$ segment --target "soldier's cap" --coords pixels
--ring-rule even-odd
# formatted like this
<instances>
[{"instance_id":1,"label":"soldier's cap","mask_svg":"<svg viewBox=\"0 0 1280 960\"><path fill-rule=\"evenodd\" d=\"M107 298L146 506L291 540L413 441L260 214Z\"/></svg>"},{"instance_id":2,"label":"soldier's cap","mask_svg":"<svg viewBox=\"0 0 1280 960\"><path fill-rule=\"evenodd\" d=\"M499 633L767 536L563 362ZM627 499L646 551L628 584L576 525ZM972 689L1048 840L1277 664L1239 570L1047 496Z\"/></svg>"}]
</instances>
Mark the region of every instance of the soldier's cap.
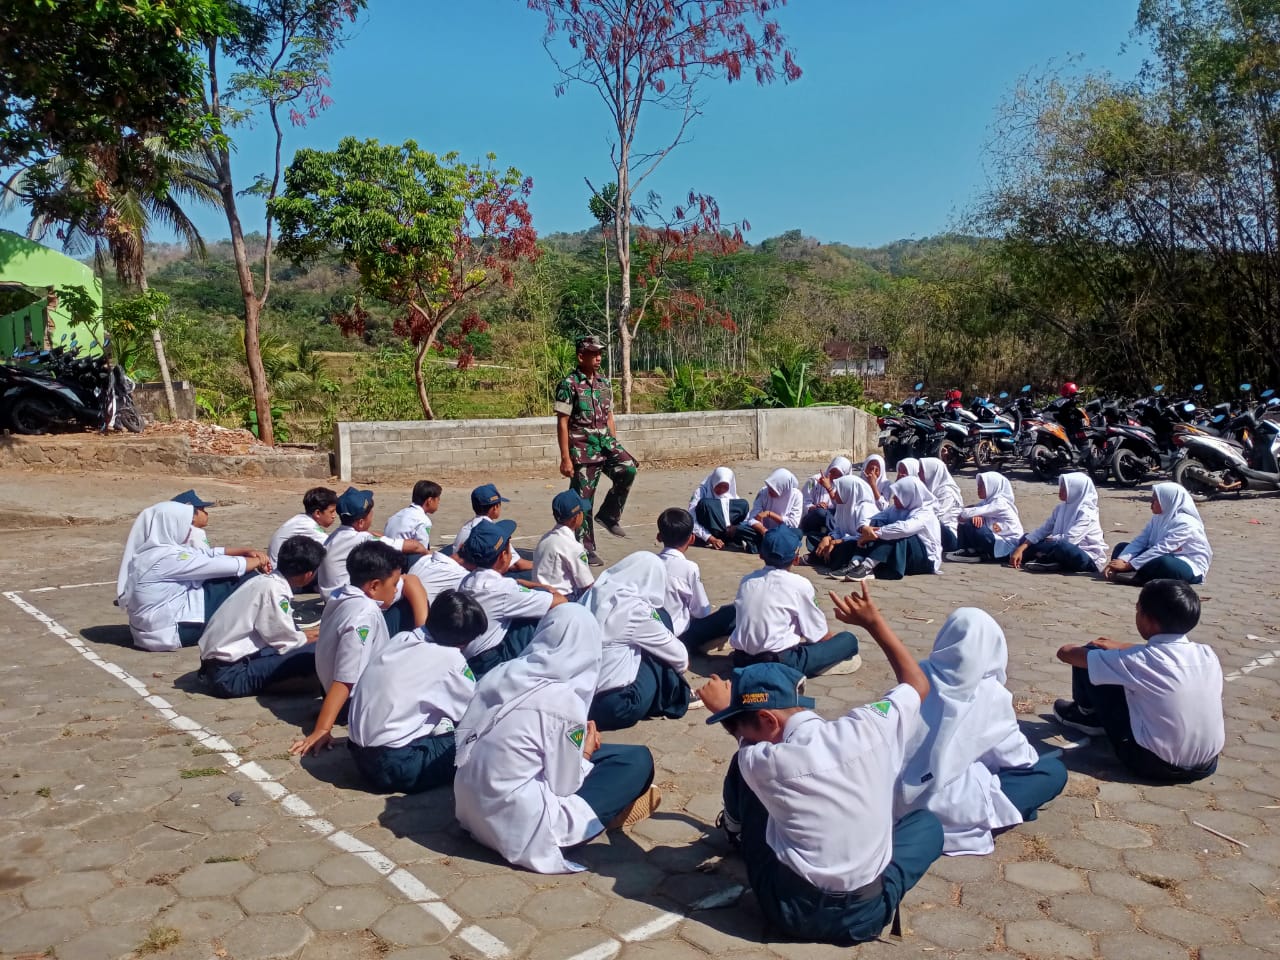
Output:
<instances>
[{"instance_id":1,"label":"soldier's cap","mask_svg":"<svg viewBox=\"0 0 1280 960\"><path fill-rule=\"evenodd\" d=\"M805 677L800 671L782 663L758 663L734 670L731 680L730 704L724 709L710 715L705 722L710 725L747 712L770 709L813 708L816 704L815 700L803 695Z\"/></svg>"},{"instance_id":2,"label":"soldier's cap","mask_svg":"<svg viewBox=\"0 0 1280 960\"><path fill-rule=\"evenodd\" d=\"M481 522L474 527L460 551L462 558L477 567L491 568L507 547L516 529L516 522L508 520L500 520L489 522Z\"/></svg>"},{"instance_id":3,"label":"soldier's cap","mask_svg":"<svg viewBox=\"0 0 1280 960\"><path fill-rule=\"evenodd\" d=\"M795 559L804 535L796 528L785 525L781 525L765 533L760 546L760 556L767 566L784 568L789 566Z\"/></svg>"},{"instance_id":4,"label":"soldier's cap","mask_svg":"<svg viewBox=\"0 0 1280 960\"><path fill-rule=\"evenodd\" d=\"M191 506L195 509L206 509L215 504L211 501L205 501L198 495L194 489L190 489L172 498L173 502L183 503Z\"/></svg>"},{"instance_id":5,"label":"soldier's cap","mask_svg":"<svg viewBox=\"0 0 1280 960\"><path fill-rule=\"evenodd\" d=\"M557 523L564 523L590 507L575 491L567 490L556 495L552 502L552 508L553 516Z\"/></svg>"},{"instance_id":6,"label":"soldier's cap","mask_svg":"<svg viewBox=\"0 0 1280 960\"><path fill-rule=\"evenodd\" d=\"M603 352L604 346L596 335L590 335L577 338L575 344L577 352L582 353L598 353Z\"/></svg>"},{"instance_id":7,"label":"soldier's cap","mask_svg":"<svg viewBox=\"0 0 1280 960\"><path fill-rule=\"evenodd\" d=\"M502 497L494 484L486 484L474 488L471 494L471 504L474 512L479 513L485 511L498 504L510 502L508 498Z\"/></svg>"},{"instance_id":8,"label":"soldier's cap","mask_svg":"<svg viewBox=\"0 0 1280 960\"><path fill-rule=\"evenodd\" d=\"M337 506L339 517L345 522L349 520L359 520L369 513L374 501L374 496L372 490L361 490L349 486L344 493L338 497Z\"/></svg>"}]
</instances>

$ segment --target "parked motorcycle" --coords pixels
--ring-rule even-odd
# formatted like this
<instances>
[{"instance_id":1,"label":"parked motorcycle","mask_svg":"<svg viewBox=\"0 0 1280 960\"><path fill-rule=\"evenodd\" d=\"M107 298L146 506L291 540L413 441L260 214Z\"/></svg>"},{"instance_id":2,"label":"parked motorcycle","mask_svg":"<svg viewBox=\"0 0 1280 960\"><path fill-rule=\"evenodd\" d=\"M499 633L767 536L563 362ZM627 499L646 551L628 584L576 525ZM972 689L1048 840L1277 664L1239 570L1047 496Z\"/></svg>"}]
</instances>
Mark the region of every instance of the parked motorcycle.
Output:
<instances>
[{"instance_id":1,"label":"parked motorcycle","mask_svg":"<svg viewBox=\"0 0 1280 960\"><path fill-rule=\"evenodd\" d=\"M884 414L876 419L881 429L879 444L883 449L887 467L892 470L902 458L935 456L939 454L946 435L940 424L935 421L928 399L923 394L924 384L920 382L914 385L915 394L901 402L898 415L893 414L891 405L885 403Z\"/></svg>"},{"instance_id":2,"label":"parked motorcycle","mask_svg":"<svg viewBox=\"0 0 1280 960\"><path fill-rule=\"evenodd\" d=\"M15 350L12 363L0 365L0 418L14 433L36 435L54 430L90 427L104 431L118 429L141 432L145 423L132 398L133 383L120 366L112 363L104 356L79 357L79 347L73 339L69 347L60 345L48 350L25 353Z\"/></svg>"},{"instance_id":3,"label":"parked motorcycle","mask_svg":"<svg viewBox=\"0 0 1280 960\"><path fill-rule=\"evenodd\" d=\"M1263 392L1257 405L1250 404L1227 419L1216 436L1205 428L1188 425L1175 434L1174 442L1178 449L1172 468L1173 480L1185 488L1198 501L1233 492L1238 493L1246 489L1265 490L1280 490L1280 425L1275 418L1280 415L1274 391L1269 389ZM1241 392L1249 398L1253 386L1241 384Z\"/></svg>"}]
</instances>

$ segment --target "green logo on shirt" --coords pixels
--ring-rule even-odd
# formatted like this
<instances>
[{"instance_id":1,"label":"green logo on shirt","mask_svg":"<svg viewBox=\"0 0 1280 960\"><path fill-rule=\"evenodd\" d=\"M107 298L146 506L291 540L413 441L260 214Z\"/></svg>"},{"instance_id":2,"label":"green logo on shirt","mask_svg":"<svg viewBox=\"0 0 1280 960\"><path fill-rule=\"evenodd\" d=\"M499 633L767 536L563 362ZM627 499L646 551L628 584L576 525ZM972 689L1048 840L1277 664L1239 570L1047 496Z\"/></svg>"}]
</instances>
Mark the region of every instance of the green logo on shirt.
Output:
<instances>
[{"instance_id":1,"label":"green logo on shirt","mask_svg":"<svg viewBox=\"0 0 1280 960\"><path fill-rule=\"evenodd\" d=\"M584 564L588 563L588 556L586 552L582 552L579 556L580 561Z\"/></svg>"},{"instance_id":2,"label":"green logo on shirt","mask_svg":"<svg viewBox=\"0 0 1280 960\"><path fill-rule=\"evenodd\" d=\"M651 619L661 622L661 617L658 611L656 609L651 612Z\"/></svg>"},{"instance_id":3,"label":"green logo on shirt","mask_svg":"<svg viewBox=\"0 0 1280 960\"><path fill-rule=\"evenodd\" d=\"M518 588L520 592L526 593L530 593L533 591L528 587L522 585Z\"/></svg>"},{"instance_id":4,"label":"green logo on shirt","mask_svg":"<svg viewBox=\"0 0 1280 960\"><path fill-rule=\"evenodd\" d=\"M184 552L180 552L179 556L179 560L183 560L183 561L187 560L191 558L191 554Z\"/></svg>"},{"instance_id":5,"label":"green logo on shirt","mask_svg":"<svg viewBox=\"0 0 1280 960\"><path fill-rule=\"evenodd\" d=\"M287 614L290 606L288 598L282 598L279 604L282 611Z\"/></svg>"},{"instance_id":6,"label":"green logo on shirt","mask_svg":"<svg viewBox=\"0 0 1280 960\"><path fill-rule=\"evenodd\" d=\"M888 699L870 704L870 707L882 716L887 717L892 707L892 702Z\"/></svg>"},{"instance_id":7,"label":"green logo on shirt","mask_svg":"<svg viewBox=\"0 0 1280 960\"><path fill-rule=\"evenodd\" d=\"M577 726L568 732L567 736L576 748L582 748L585 737L585 727L581 726Z\"/></svg>"},{"instance_id":8,"label":"green logo on shirt","mask_svg":"<svg viewBox=\"0 0 1280 960\"><path fill-rule=\"evenodd\" d=\"M474 682L475 680L475 676L473 672L469 666L465 666L463 671L463 675L468 679Z\"/></svg>"},{"instance_id":9,"label":"green logo on shirt","mask_svg":"<svg viewBox=\"0 0 1280 960\"><path fill-rule=\"evenodd\" d=\"M361 643L364 644L367 640L370 631L368 627L360 626L356 631Z\"/></svg>"}]
</instances>

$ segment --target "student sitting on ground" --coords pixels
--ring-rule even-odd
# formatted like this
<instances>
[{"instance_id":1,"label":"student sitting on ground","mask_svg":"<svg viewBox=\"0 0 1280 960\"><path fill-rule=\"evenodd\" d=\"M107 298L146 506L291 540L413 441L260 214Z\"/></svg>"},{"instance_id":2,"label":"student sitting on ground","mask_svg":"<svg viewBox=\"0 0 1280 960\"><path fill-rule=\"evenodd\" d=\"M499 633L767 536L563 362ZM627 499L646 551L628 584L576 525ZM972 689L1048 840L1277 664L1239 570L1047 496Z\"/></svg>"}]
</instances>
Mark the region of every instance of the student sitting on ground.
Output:
<instances>
[{"instance_id":1,"label":"student sitting on ground","mask_svg":"<svg viewBox=\"0 0 1280 960\"><path fill-rule=\"evenodd\" d=\"M500 495L495 485L485 484L473 489L470 496L472 509L475 515L459 531L452 544L447 549L455 555L460 555L472 531L480 524L499 521L503 504L510 501ZM510 572L531 572L533 567L532 562L521 557L513 551Z\"/></svg>"},{"instance_id":2,"label":"student sitting on ground","mask_svg":"<svg viewBox=\"0 0 1280 960\"><path fill-rule=\"evenodd\" d=\"M275 531L269 543L268 554L272 564L276 563L280 549L284 542L294 536L305 536L314 540L323 547L328 539L327 528L331 526L337 518L338 494L327 487L316 487L307 491L303 498L303 512L288 519Z\"/></svg>"},{"instance_id":3,"label":"student sitting on ground","mask_svg":"<svg viewBox=\"0 0 1280 960\"><path fill-rule=\"evenodd\" d=\"M835 481L852 473L853 467L848 458L841 456L836 456L825 471L809 477L804 483L802 514L799 528L816 542L825 535L829 527L829 515L834 508L835 502L832 498L832 485Z\"/></svg>"},{"instance_id":4,"label":"student sitting on ground","mask_svg":"<svg viewBox=\"0 0 1280 960\"><path fill-rule=\"evenodd\" d=\"M481 677L499 664L519 656L531 640L540 619L553 607L565 602L564 594L532 581L514 580L504 575L511 565L513 554L511 538L517 527L513 521L499 520L477 525L471 532L460 553L460 558L476 568L460 582L458 589L476 599L487 615L487 629L463 649L475 676Z\"/></svg>"},{"instance_id":5,"label":"student sitting on ground","mask_svg":"<svg viewBox=\"0 0 1280 960\"><path fill-rule=\"evenodd\" d=\"M980 608L959 608L950 615L938 633L931 654L920 664L931 686L921 708L921 724L908 740L906 765L899 783L897 814L926 809L937 817L943 828L945 855L988 854L994 850L993 833L1036 818L1038 809L1058 795L1066 785L1067 769L1057 756L1040 757L1020 730L1010 692L1006 689L1008 653L1005 637L997 623Z\"/></svg>"},{"instance_id":6,"label":"student sitting on ground","mask_svg":"<svg viewBox=\"0 0 1280 960\"><path fill-rule=\"evenodd\" d=\"M754 552L760 540L767 532L780 526L798 528L802 518L803 494L792 471L780 468L771 473L758 493L750 510L748 521L740 527L739 532L744 539L744 544Z\"/></svg>"},{"instance_id":7,"label":"student sitting on ground","mask_svg":"<svg viewBox=\"0 0 1280 960\"><path fill-rule=\"evenodd\" d=\"M568 490L555 495L552 502L552 512L556 525L540 539L534 553L532 579L564 593L569 599L578 599L592 586L594 579L590 571L586 550L577 538L585 520L584 502L576 491Z\"/></svg>"},{"instance_id":8,"label":"student sitting on ground","mask_svg":"<svg viewBox=\"0 0 1280 960\"><path fill-rule=\"evenodd\" d=\"M770 531L762 540L760 554L765 567L742 578L735 600L736 626L730 638L735 668L763 662L783 663L810 677L825 673L839 675L855 672L861 665L857 638L850 632L832 633L817 601L814 587L808 579L791 572L802 537L798 529L783 525Z\"/></svg>"},{"instance_id":9,"label":"student sitting on ground","mask_svg":"<svg viewBox=\"0 0 1280 960\"><path fill-rule=\"evenodd\" d=\"M209 519L208 508L215 505L212 501L203 500L192 488L174 497L173 502L191 506L194 510L191 524L185 544L207 553L217 555L242 557L257 556L261 562L267 560L268 556L261 551L254 548L232 548L216 547L211 545L207 533Z\"/></svg>"},{"instance_id":10,"label":"student sitting on ground","mask_svg":"<svg viewBox=\"0 0 1280 960\"><path fill-rule=\"evenodd\" d=\"M941 547L944 553L957 550L957 523L964 504L963 495L945 463L938 457L927 457L920 460L920 470L919 477L933 499L933 508L939 519Z\"/></svg>"},{"instance_id":11,"label":"student sitting on ground","mask_svg":"<svg viewBox=\"0 0 1280 960\"><path fill-rule=\"evenodd\" d=\"M606 570L581 602L599 622L603 652L596 692L587 717L602 731L626 729L649 717L683 718L689 707L691 694L683 673L689 666L687 649L664 622L661 607L665 599L666 579L664 563L654 554L637 551Z\"/></svg>"},{"instance_id":12,"label":"student sitting on ground","mask_svg":"<svg viewBox=\"0 0 1280 960\"><path fill-rule=\"evenodd\" d=\"M147 525L148 540L134 551L120 606L128 613L130 630L136 646L148 651L170 651L197 644L207 621L249 573L271 570L264 554L245 550L246 555L212 554L185 544L192 526L193 508L185 503L169 502L154 507Z\"/></svg>"},{"instance_id":13,"label":"student sitting on ground","mask_svg":"<svg viewBox=\"0 0 1280 960\"><path fill-rule=\"evenodd\" d=\"M127 613L127 595L131 592L130 575L133 560L140 549L156 541L158 528L164 522L164 515L167 509L166 505L175 502L166 500L150 506L141 511L134 521L125 543L118 571L115 604Z\"/></svg>"},{"instance_id":14,"label":"student sitting on ground","mask_svg":"<svg viewBox=\"0 0 1280 960\"><path fill-rule=\"evenodd\" d=\"M832 486L833 505L826 534L817 539L810 533L808 540L812 553L808 562L822 564L832 569L842 569L855 559L861 527L868 525L878 511L870 486L858 476L850 475L839 478Z\"/></svg>"},{"instance_id":15,"label":"student sitting on ground","mask_svg":"<svg viewBox=\"0 0 1280 960\"><path fill-rule=\"evenodd\" d=\"M485 614L473 598L449 589L432 600L428 627L394 635L374 648L351 698L348 745L357 768L372 789L384 793L417 793L452 783L455 770L455 726L464 714L474 693L475 678L460 650L486 628Z\"/></svg>"},{"instance_id":16,"label":"student sitting on ground","mask_svg":"<svg viewBox=\"0 0 1280 960\"><path fill-rule=\"evenodd\" d=\"M894 787L905 762L906 745L919 727L921 703L930 688L924 673L872 604L863 585L863 597L835 598L837 616L845 622L863 627L884 652L899 684L878 702L855 708L837 720L827 721L811 711L815 701L802 695L802 674L782 664L760 663L735 671L731 682L714 678L698 692L713 712L707 723L721 723L740 745L724 780L722 825L732 844L739 847L759 908L773 931L791 938L845 945L876 939L891 920L898 935L898 904L943 851L943 831L935 815L923 809L894 820Z\"/></svg>"},{"instance_id":17,"label":"student sitting on ground","mask_svg":"<svg viewBox=\"0 0 1280 960\"><path fill-rule=\"evenodd\" d=\"M325 598L348 584L346 559L356 546L370 540L378 540L405 554L424 554L427 547L416 541L380 536L370 531L375 504L372 491L349 487L338 499L337 511L341 524L326 540L326 557L317 574L317 587Z\"/></svg>"},{"instance_id":18,"label":"student sitting on ground","mask_svg":"<svg viewBox=\"0 0 1280 960\"><path fill-rule=\"evenodd\" d=\"M440 484L427 480L421 480L414 484L411 494L411 504L394 513L384 525L384 537L418 541L425 549L430 547L432 523L431 515L438 510L442 493Z\"/></svg>"},{"instance_id":19,"label":"student sitting on ground","mask_svg":"<svg viewBox=\"0 0 1280 960\"><path fill-rule=\"evenodd\" d=\"M871 488L878 509L884 509L890 497L889 490L893 482L887 475L886 463L884 457L878 454L873 454L868 456L862 464L861 475Z\"/></svg>"},{"instance_id":20,"label":"student sitting on ground","mask_svg":"<svg viewBox=\"0 0 1280 960\"><path fill-rule=\"evenodd\" d=\"M1200 620L1200 601L1193 587L1179 580L1153 580L1141 588L1136 607L1136 627L1146 644L1127 644L1101 638L1085 645L1065 645L1057 652L1058 659L1072 666L1072 700L1057 700L1053 712L1061 724L1094 736L1105 733L1121 763L1140 778L1186 784L1214 774L1225 739L1222 699L1223 677L1219 660L1211 647L1188 638Z\"/></svg>"},{"instance_id":21,"label":"student sitting on ground","mask_svg":"<svg viewBox=\"0 0 1280 960\"><path fill-rule=\"evenodd\" d=\"M208 620L199 643L201 661L200 676L216 697L229 698L255 696L275 684L305 678L315 679L315 654L312 645L318 634L317 630L300 631L294 621L291 602L293 594L308 588L324 555L323 547L312 538L300 535L286 540L280 549L279 561L269 574L248 578Z\"/></svg>"},{"instance_id":22,"label":"student sitting on ground","mask_svg":"<svg viewBox=\"0 0 1280 960\"><path fill-rule=\"evenodd\" d=\"M1009 565L1015 569L1023 568L1031 572L1093 573L1104 569L1107 557L1107 547L1100 522L1097 491L1091 479L1085 473L1064 473L1059 480L1059 503L1044 524L1024 536L1022 542L1009 556Z\"/></svg>"},{"instance_id":23,"label":"student sitting on ground","mask_svg":"<svg viewBox=\"0 0 1280 960\"><path fill-rule=\"evenodd\" d=\"M973 563L998 561L1010 555L1021 541L1024 534L1012 487L1008 479L996 472L981 472L977 478L977 490L980 502L961 511L957 532L958 551L947 554L945 559L952 562Z\"/></svg>"},{"instance_id":24,"label":"student sitting on ground","mask_svg":"<svg viewBox=\"0 0 1280 960\"><path fill-rule=\"evenodd\" d=\"M872 579L898 580L906 576L938 573L942 558L940 527L936 512L931 505L932 499L921 481L913 477L905 477L891 487L891 506L873 517L870 522L859 530L859 540L848 567L832 571L853 580Z\"/></svg>"},{"instance_id":25,"label":"student sitting on ground","mask_svg":"<svg viewBox=\"0 0 1280 960\"><path fill-rule=\"evenodd\" d=\"M693 532L699 544L716 550L735 545L743 546L743 540L739 533L740 527L746 520L749 512L749 504L738 496L735 473L729 468L722 466L715 469L694 492L689 503L688 510L694 518Z\"/></svg>"},{"instance_id":26,"label":"student sitting on ground","mask_svg":"<svg viewBox=\"0 0 1280 960\"><path fill-rule=\"evenodd\" d=\"M442 593L447 590L457 589L468 572L459 558L437 550L426 554L414 561L409 571L422 585L428 599L431 603Z\"/></svg>"},{"instance_id":27,"label":"student sitting on ground","mask_svg":"<svg viewBox=\"0 0 1280 960\"><path fill-rule=\"evenodd\" d=\"M672 631L692 653L715 640L730 635L736 624L735 607L729 603L714 611L701 580L699 566L686 556L695 539L693 518L687 510L672 507L658 516L658 538L664 547L659 557L666 569L666 591L662 606L670 617Z\"/></svg>"},{"instance_id":28,"label":"student sitting on ground","mask_svg":"<svg viewBox=\"0 0 1280 960\"><path fill-rule=\"evenodd\" d=\"M586 869L566 859L563 852L605 831L637 823L658 807L661 797L652 783L654 768L651 752L644 746L602 745L594 725L587 720L587 710L595 690L601 655L598 623L583 606L566 603L547 614L522 657L501 664L478 682L472 701L456 729L457 769L454 785L455 809L460 824L476 841L496 851L513 865L548 875Z\"/></svg>"},{"instance_id":29,"label":"student sitting on ground","mask_svg":"<svg viewBox=\"0 0 1280 960\"><path fill-rule=\"evenodd\" d=\"M1178 484L1167 482L1154 485L1150 505L1152 516L1144 528L1132 542L1118 544L1103 572L1106 578L1139 586L1157 579L1175 579L1191 584L1201 584L1206 575L1213 556L1202 520L1190 495Z\"/></svg>"}]
</instances>

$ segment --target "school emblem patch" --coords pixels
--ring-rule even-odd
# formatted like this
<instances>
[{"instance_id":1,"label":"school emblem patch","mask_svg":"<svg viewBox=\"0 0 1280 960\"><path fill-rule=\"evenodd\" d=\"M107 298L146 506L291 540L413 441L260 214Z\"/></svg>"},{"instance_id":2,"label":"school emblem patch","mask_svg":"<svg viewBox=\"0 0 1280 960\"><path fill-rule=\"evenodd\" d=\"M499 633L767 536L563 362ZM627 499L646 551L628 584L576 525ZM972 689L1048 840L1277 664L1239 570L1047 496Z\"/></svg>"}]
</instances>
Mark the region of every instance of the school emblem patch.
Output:
<instances>
[{"instance_id":1,"label":"school emblem patch","mask_svg":"<svg viewBox=\"0 0 1280 960\"><path fill-rule=\"evenodd\" d=\"M463 671L463 675L468 679L474 682L475 680L475 676L473 672L469 666L465 666Z\"/></svg>"},{"instance_id":2,"label":"school emblem patch","mask_svg":"<svg viewBox=\"0 0 1280 960\"><path fill-rule=\"evenodd\" d=\"M362 644L366 642L370 631L368 627L362 626L357 628L356 632Z\"/></svg>"},{"instance_id":3,"label":"school emblem patch","mask_svg":"<svg viewBox=\"0 0 1280 960\"><path fill-rule=\"evenodd\" d=\"M287 614L290 608L289 600L286 598L282 598L279 603L280 607L282 611Z\"/></svg>"},{"instance_id":4,"label":"school emblem patch","mask_svg":"<svg viewBox=\"0 0 1280 960\"><path fill-rule=\"evenodd\" d=\"M588 563L588 556L586 552L582 552L579 556L580 561L584 564Z\"/></svg>"},{"instance_id":5,"label":"school emblem patch","mask_svg":"<svg viewBox=\"0 0 1280 960\"><path fill-rule=\"evenodd\" d=\"M522 585L518 588L520 592L526 593L530 593L532 592L531 588Z\"/></svg>"},{"instance_id":6,"label":"school emblem patch","mask_svg":"<svg viewBox=\"0 0 1280 960\"><path fill-rule=\"evenodd\" d=\"M191 558L191 554L184 552L179 552L179 559L184 561Z\"/></svg>"},{"instance_id":7,"label":"school emblem patch","mask_svg":"<svg viewBox=\"0 0 1280 960\"><path fill-rule=\"evenodd\" d=\"M887 699L870 704L871 708L884 717L887 717L892 707L892 702Z\"/></svg>"},{"instance_id":8,"label":"school emblem patch","mask_svg":"<svg viewBox=\"0 0 1280 960\"><path fill-rule=\"evenodd\" d=\"M658 611L656 609L651 612L651 619L661 622L661 617Z\"/></svg>"},{"instance_id":9,"label":"school emblem patch","mask_svg":"<svg viewBox=\"0 0 1280 960\"><path fill-rule=\"evenodd\" d=\"M585 737L585 727L581 726L577 726L570 730L567 735L572 744L578 748L582 748Z\"/></svg>"}]
</instances>

